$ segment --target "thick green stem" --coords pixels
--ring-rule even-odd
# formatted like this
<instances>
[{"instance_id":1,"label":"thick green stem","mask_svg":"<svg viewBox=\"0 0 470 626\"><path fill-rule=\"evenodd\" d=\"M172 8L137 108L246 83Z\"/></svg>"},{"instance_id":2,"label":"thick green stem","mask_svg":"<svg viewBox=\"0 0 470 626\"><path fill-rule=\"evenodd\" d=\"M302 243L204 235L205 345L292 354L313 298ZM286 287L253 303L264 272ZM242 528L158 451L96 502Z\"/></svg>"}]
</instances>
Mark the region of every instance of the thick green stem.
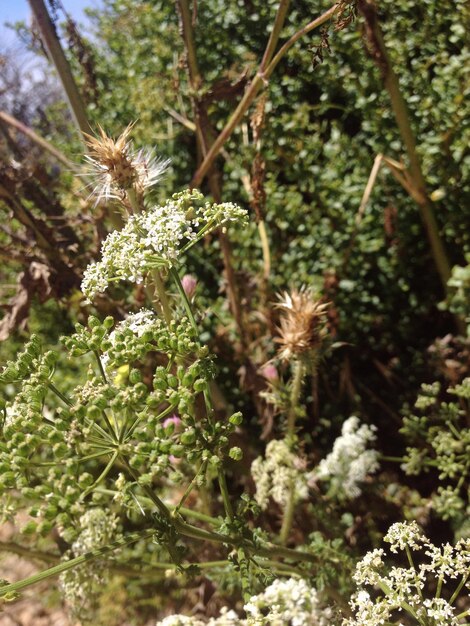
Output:
<instances>
[{"instance_id":1,"label":"thick green stem","mask_svg":"<svg viewBox=\"0 0 470 626\"><path fill-rule=\"evenodd\" d=\"M157 296L162 309L165 320L168 325L172 322L172 314L170 304L168 299L163 281L158 271L154 271L152 274L152 278L155 285L156 291Z\"/></svg>"},{"instance_id":2,"label":"thick green stem","mask_svg":"<svg viewBox=\"0 0 470 626\"><path fill-rule=\"evenodd\" d=\"M305 375L305 366L303 362L299 360L295 362L294 378L292 385L286 432L287 438L290 443L294 442L297 410L297 407L299 403L302 386ZM293 521L296 503L296 497L295 478L291 484L287 503L284 511L282 524L279 537L280 544L285 544L288 540Z\"/></svg>"},{"instance_id":3,"label":"thick green stem","mask_svg":"<svg viewBox=\"0 0 470 626\"><path fill-rule=\"evenodd\" d=\"M224 472L223 467L219 467L218 472L218 480L220 489L222 496L225 512L227 516L230 520L234 520L234 514L226 481L225 473Z\"/></svg>"},{"instance_id":4,"label":"thick green stem","mask_svg":"<svg viewBox=\"0 0 470 626\"><path fill-rule=\"evenodd\" d=\"M298 404L299 404L303 381L305 376L305 365L299 360L295 362L294 369L294 375L290 397L289 410L288 415L286 432L287 438L292 440L295 434L295 429Z\"/></svg>"},{"instance_id":5,"label":"thick green stem","mask_svg":"<svg viewBox=\"0 0 470 626\"><path fill-rule=\"evenodd\" d=\"M92 551L80 556L57 565L19 581L0 587L0 597L13 593L51 577L58 575L82 564L93 561L97 559L113 552L121 547L129 545L143 539L152 537L155 533L154 529L141 532L132 533L122 539L103 547Z\"/></svg>"}]
</instances>

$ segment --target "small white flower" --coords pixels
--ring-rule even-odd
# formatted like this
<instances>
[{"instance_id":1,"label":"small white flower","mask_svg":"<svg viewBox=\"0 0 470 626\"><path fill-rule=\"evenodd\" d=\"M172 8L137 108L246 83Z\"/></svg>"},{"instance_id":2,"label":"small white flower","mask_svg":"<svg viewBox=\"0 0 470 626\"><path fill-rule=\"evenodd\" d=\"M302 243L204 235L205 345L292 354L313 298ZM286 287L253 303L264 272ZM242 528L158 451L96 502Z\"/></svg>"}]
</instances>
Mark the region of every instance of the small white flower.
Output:
<instances>
[{"instance_id":1,"label":"small white flower","mask_svg":"<svg viewBox=\"0 0 470 626\"><path fill-rule=\"evenodd\" d=\"M273 440L267 444L264 458L259 457L252 462L251 471L256 487L255 500L264 511L267 507L271 496L280 506L285 506L289 500L291 492L295 489L295 497L297 501L308 499L308 483L310 476L305 470L305 463L291 451L285 440Z\"/></svg>"},{"instance_id":2,"label":"small white flower","mask_svg":"<svg viewBox=\"0 0 470 626\"><path fill-rule=\"evenodd\" d=\"M369 474L377 470L379 466L378 459L378 452L374 450L366 450L367 445L375 441L375 426L361 425L357 417L352 416L343 424L341 436L336 439L331 453L321 461L315 473L316 477L321 480L328 480L334 492L344 498L351 499L358 497L361 493L361 485Z\"/></svg>"},{"instance_id":3,"label":"small white flower","mask_svg":"<svg viewBox=\"0 0 470 626\"><path fill-rule=\"evenodd\" d=\"M100 261L90 264L83 275L82 290L88 301L92 300L96 293L105 291L110 282L124 280L140 284L151 270L174 266L181 251L185 251L197 240L218 226L231 221L245 221L247 212L231 203L214 204L208 203L203 204L203 195L196 191L188 190L175 195L163 205L154 207L144 212L131 216L122 230L111 232L102 244Z\"/></svg>"},{"instance_id":4,"label":"small white flower","mask_svg":"<svg viewBox=\"0 0 470 626\"><path fill-rule=\"evenodd\" d=\"M416 522L412 521L413 522L394 523L389 529L383 540L390 543L390 550L396 553L399 549L404 551L407 547L413 550L418 550L422 548L424 544L429 544L428 540L424 535Z\"/></svg>"}]
</instances>

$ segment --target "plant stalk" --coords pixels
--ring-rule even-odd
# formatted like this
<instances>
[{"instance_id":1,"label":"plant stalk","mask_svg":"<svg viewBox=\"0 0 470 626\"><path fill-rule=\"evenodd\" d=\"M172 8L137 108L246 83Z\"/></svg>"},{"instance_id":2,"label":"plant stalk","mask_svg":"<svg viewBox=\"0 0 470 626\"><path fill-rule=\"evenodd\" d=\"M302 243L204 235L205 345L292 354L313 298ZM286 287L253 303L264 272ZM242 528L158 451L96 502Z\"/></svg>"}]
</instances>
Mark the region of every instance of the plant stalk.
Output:
<instances>
[{"instance_id":1,"label":"plant stalk","mask_svg":"<svg viewBox=\"0 0 470 626\"><path fill-rule=\"evenodd\" d=\"M432 206L427 193L425 180L417 147L417 142L411 124L410 115L404 98L400 90L398 77L394 70L384 41L375 6L371 0L359 0L358 7L366 21L366 35L373 52L375 61L380 68L385 88L388 92L399 131L406 150L409 162L409 170L415 187L419 193L419 200L415 196L430 245L433 258L445 291L447 293L447 282L451 274L451 267L439 230Z\"/></svg>"},{"instance_id":2,"label":"plant stalk","mask_svg":"<svg viewBox=\"0 0 470 626\"><path fill-rule=\"evenodd\" d=\"M296 411L300 398L303 382L305 375L305 365L301 360L297 360L295 366L294 377L291 392L286 432L286 436L291 446L295 440L295 426L297 411ZM287 503L284 512L279 538L280 544L286 544L288 540L293 521L296 503L296 498L295 479L291 484Z\"/></svg>"},{"instance_id":3,"label":"plant stalk","mask_svg":"<svg viewBox=\"0 0 470 626\"><path fill-rule=\"evenodd\" d=\"M84 104L75 81L69 64L64 53L55 29L43 0L28 0L40 33L44 46L47 51L50 60L54 65L65 93L76 126L79 131L80 137L83 142L83 133L91 134L91 128L89 124Z\"/></svg>"}]
</instances>

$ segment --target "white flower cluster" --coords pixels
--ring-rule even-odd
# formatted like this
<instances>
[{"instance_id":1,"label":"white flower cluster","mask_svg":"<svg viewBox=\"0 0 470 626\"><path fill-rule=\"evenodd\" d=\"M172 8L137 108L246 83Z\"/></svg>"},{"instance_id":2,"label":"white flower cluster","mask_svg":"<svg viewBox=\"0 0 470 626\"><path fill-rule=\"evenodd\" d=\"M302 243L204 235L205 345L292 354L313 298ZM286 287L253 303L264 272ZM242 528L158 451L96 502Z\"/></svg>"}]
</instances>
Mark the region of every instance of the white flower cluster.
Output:
<instances>
[{"instance_id":1,"label":"white flower cluster","mask_svg":"<svg viewBox=\"0 0 470 626\"><path fill-rule=\"evenodd\" d=\"M129 330L138 337L142 337L146 332L154 330L158 324L159 320L158 316L152 311L148 309L142 309L138 312L133 314L129 314L127 318L118 323L112 332L108 335L108 341L114 346L116 342L116 337L126 331ZM101 357L101 361L104 368L107 368L109 359L107 352L105 351Z\"/></svg>"},{"instance_id":2,"label":"white flower cluster","mask_svg":"<svg viewBox=\"0 0 470 626\"><path fill-rule=\"evenodd\" d=\"M172 266L177 259L180 252L185 250L207 233L219 226L230 221L242 221L246 219L246 211L231 203L213 204L203 202L203 196L199 192L188 190L175 195L163 205L152 208L142 213L131 216L122 230L111 232L102 245L100 261L89 265L84 274L82 290L89 302L97 293L105 291L110 282L122 280L141 283L148 272L154 269Z\"/></svg>"},{"instance_id":3,"label":"white flower cluster","mask_svg":"<svg viewBox=\"0 0 470 626\"><path fill-rule=\"evenodd\" d=\"M447 543L442 546L435 546L425 537L415 522L393 524L384 539L391 544L391 552L406 551L411 564L408 568L392 567L387 570L383 558L385 554L384 550L377 549L367 554L357 566L354 578L361 588L352 598L350 603L355 617L343 620L343 626L379 626L385 623L392 623L406 612L419 623L435 626L461 626L465 621L466 612L458 614L454 607L458 594L454 593L449 601L440 596L442 587L452 579L451 592L458 588L464 589L464 584L470 574L470 539L461 539L454 547ZM371 585L381 590L382 594L373 598L362 585ZM416 566L412 561L411 550L424 552ZM435 590L437 585L439 592L435 597L426 597L428 589ZM422 556L428 557L421 563Z\"/></svg>"},{"instance_id":4,"label":"white flower cluster","mask_svg":"<svg viewBox=\"0 0 470 626\"><path fill-rule=\"evenodd\" d=\"M116 532L118 525L118 520L116 516L100 508L93 508L88 510L81 516L79 521L80 533L77 538L72 544L72 551L77 556L89 552L110 542L113 538Z\"/></svg>"},{"instance_id":5,"label":"white flower cluster","mask_svg":"<svg viewBox=\"0 0 470 626\"><path fill-rule=\"evenodd\" d=\"M158 318L156 314L149 309L142 309L138 312L133 314L129 314L127 318L117 324L114 330L109 334L109 340L113 342L113 338L117 332L121 332L130 329L136 336L141 337L146 332L153 329Z\"/></svg>"},{"instance_id":6,"label":"white flower cluster","mask_svg":"<svg viewBox=\"0 0 470 626\"><path fill-rule=\"evenodd\" d=\"M379 466L377 451L367 449L368 444L374 442L376 438L375 433L377 427L361 424L357 416L352 416L343 423L341 436L336 439L331 453L321 461L315 472L315 477L321 480L326 480L330 481L332 492L340 496L350 499L358 497L361 493L361 485L369 474L377 470Z\"/></svg>"},{"instance_id":7,"label":"white flower cluster","mask_svg":"<svg viewBox=\"0 0 470 626\"><path fill-rule=\"evenodd\" d=\"M247 625L260 626L284 626L288 623L292 626L329 626L332 615L331 609L322 609L320 603L317 591L304 580L291 578L287 580L276 580L262 593L251 598L244 608L247 614Z\"/></svg>"},{"instance_id":8,"label":"white flower cluster","mask_svg":"<svg viewBox=\"0 0 470 626\"><path fill-rule=\"evenodd\" d=\"M73 615L82 620L92 619L94 613L94 606L99 596L100 591L108 580L108 573L102 563L95 561L92 567L86 564L77 567L66 571L61 574L59 580L60 586L69 609ZM72 558L84 554L109 543L114 538L118 524L117 518L100 508L88 509L79 519L80 534L72 544L71 551L64 554L65 559Z\"/></svg>"},{"instance_id":9,"label":"white flower cluster","mask_svg":"<svg viewBox=\"0 0 470 626\"><path fill-rule=\"evenodd\" d=\"M182 615L171 615L156 623L156 626L238 626L246 623L245 621L240 619L237 614L233 611L223 607L220 616L217 618L212 618L207 621L203 621L196 618Z\"/></svg>"},{"instance_id":10,"label":"white flower cluster","mask_svg":"<svg viewBox=\"0 0 470 626\"><path fill-rule=\"evenodd\" d=\"M285 506L289 500L290 494L294 488L296 501L305 500L308 496L308 483L310 476L305 470L305 463L291 451L285 440L273 440L266 446L265 458L259 457L254 460L251 466L251 473L256 486L255 500L264 511L268 505L270 497L281 506Z\"/></svg>"},{"instance_id":11,"label":"white flower cluster","mask_svg":"<svg viewBox=\"0 0 470 626\"><path fill-rule=\"evenodd\" d=\"M317 591L304 580L291 578L287 580L276 580L260 594L252 597L244 607L247 616L246 619L238 617L236 612L223 608L219 617L204 621L181 615L172 615L158 622L155 626L284 626L288 623L292 626L330 626L332 615L331 609L321 607Z\"/></svg>"}]
</instances>

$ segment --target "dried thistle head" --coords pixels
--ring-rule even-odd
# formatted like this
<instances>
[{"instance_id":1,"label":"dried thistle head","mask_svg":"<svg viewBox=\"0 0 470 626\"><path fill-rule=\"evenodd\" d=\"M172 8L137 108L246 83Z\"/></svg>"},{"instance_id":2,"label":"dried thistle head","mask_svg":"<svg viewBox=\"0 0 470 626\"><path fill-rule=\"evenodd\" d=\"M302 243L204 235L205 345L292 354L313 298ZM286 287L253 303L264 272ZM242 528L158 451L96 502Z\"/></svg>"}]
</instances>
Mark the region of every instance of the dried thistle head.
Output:
<instances>
[{"instance_id":1,"label":"dried thistle head","mask_svg":"<svg viewBox=\"0 0 470 626\"><path fill-rule=\"evenodd\" d=\"M329 303L322 303L314 298L310 290L305 289L293 290L279 295L279 301L276 306L281 310L280 324L278 328L279 336L275 340L280 346L278 354L281 359L285 361L307 357L315 357L318 353L324 338L327 334L326 319L326 313Z\"/></svg>"},{"instance_id":2,"label":"dried thistle head","mask_svg":"<svg viewBox=\"0 0 470 626\"><path fill-rule=\"evenodd\" d=\"M92 195L96 195L97 200L115 197L123 198L128 191L133 190L140 199L146 190L160 180L169 163L156 158L151 150L135 150L129 136L134 125L132 122L115 141L99 126L99 136L86 135L86 142L90 152L85 157L88 164L88 173L94 177Z\"/></svg>"}]
</instances>

